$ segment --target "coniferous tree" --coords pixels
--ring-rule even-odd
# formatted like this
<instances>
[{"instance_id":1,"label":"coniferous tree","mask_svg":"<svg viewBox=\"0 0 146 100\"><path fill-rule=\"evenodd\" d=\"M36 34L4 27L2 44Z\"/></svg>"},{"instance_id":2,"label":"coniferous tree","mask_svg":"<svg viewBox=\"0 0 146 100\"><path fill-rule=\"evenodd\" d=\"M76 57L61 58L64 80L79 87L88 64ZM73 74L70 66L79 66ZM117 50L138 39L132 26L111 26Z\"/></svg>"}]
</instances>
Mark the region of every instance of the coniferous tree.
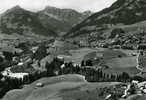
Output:
<instances>
[{"instance_id":1,"label":"coniferous tree","mask_svg":"<svg viewBox=\"0 0 146 100\"><path fill-rule=\"evenodd\" d=\"M83 59L81 62L81 66L85 66L85 61Z\"/></svg>"},{"instance_id":2,"label":"coniferous tree","mask_svg":"<svg viewBox=\"0 0 146 100\"><path fill-rule=\"evenodd\" d=\"M128 81L130 78L129 74L125 72L122 73L122 78L124 82Z\"/></svg>"},{"instance_id":3,"label":"coniferous tree","mask_svg":"<svg viewBox=\"0 0 146 100\"><path fill-rule=\"evenodd\" d=\"M13 56L13 53L9 52L5 52L4 50L3 55L4 55L6 60L11 61Z\"/></svg>"},{"instance_id":4,"label":"coniferous tree","mask_svg":"<svg viewBox=\"0 0 146 100\"><path fill-rule=\"evenodd\" d=\"M40 61L40 60L46 56L47 56L47 49L45 45L46 44L41 44L38 48L33 57L38 60Z\"/></svg>"},{"instance_id":5,"label":"coniferous tree","mask_svg":"<svg viewBox=\"0 0 146 100\"><path fill-rule=\"evenodd\" d=\"M86 62L86 66L93 66L92 61L93 60L87 60Z\"/></svg>"}]
</instances>

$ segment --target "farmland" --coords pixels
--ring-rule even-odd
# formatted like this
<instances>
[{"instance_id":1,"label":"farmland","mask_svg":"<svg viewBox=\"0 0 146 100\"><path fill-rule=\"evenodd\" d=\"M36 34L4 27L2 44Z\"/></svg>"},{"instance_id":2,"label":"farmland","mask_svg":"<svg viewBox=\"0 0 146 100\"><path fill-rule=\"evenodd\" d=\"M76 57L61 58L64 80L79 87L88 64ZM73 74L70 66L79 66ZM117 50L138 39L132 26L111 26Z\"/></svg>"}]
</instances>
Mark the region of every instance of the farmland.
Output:
<instances>
[{"instance_id":1,"label":"farmland","mask_svg":"<svg viewBox=\"0 0 146 100\"><path fill-rule=\"evenodd\" d=\"M72 61L73 63L80 64L82 60L86 60L91 59L89 60L94 60L94 58L98 58L102 57L104 59L101 61L105 63L103 64L109 66L109 69L106 69L105 72L110 73L115 73L115 74L120 72L120 73L124 72L128 72L128 73L133 75L139 72L136 68L137 63L136 60L136 56L133 56L129 54L136 53L135 50L126 50L118 49L114 50L101 48L96 49L94 48L95 49L89 48L80 48L82 49L72 50L69 51L71 55L69 56L62 55L67 62ZM95 60L94 66L98 66L98 62L97 64Z\"/></svg>"}]
</instances>

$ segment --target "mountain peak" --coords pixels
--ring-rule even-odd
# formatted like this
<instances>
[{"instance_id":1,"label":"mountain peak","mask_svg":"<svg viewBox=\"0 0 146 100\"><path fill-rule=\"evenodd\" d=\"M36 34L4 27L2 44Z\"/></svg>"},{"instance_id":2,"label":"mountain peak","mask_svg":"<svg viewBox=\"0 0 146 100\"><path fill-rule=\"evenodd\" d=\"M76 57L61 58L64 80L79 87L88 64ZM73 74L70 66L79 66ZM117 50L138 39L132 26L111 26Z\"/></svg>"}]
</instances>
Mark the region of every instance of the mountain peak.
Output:
<instances>
[{"instance_id":1,"label":"mountain peak","mask_svg":"<svg viewBox=\"0 0 146 100\"><path fill-rule=\"evenodd\" d=\"M18 5L17 5L12 8L14 9L23 9Z\"/></svg>"},{"instance_id":2,"label":"mountain peak","mask_svg":"<svg viewBox=\"0 0 146 100\"><path fill-rule=\"evenodd\" d=\"M25 11L26 11L26 10L22 8L18 5L15 6L9 9L5 12L3 14L16 13L21 13Z\"/></svg>"},{"instance_id":3,"label":"mountain peak","mask_svg":"<svg viewBox=\"0 0 146 100\"><path fill-rule=\"evenodd\" d=\"M44 10L50 10L53 9L51 10L55 9L53 10L60 9L52 6L46 6Z\"/></svg>"},{"instance_id":4,"label":"mountain peak","mask_svg":"<svg viewBox=\"0 0 146 100\"><path fill-rule=\"evenodd\" d=\"M84 10L83 15L88 15L88 16L92 15L92 12L89 10L86 11L85 12Z\"/></svg>"},{"instance_id":5,"label":"mountain peak","mask_svg":"<svg viewBox=\"0 0 146 100\"><path fill-rule=\"evenodd\" d=\"M31 34L44 35L54 36L57 34L49 28L46 29L41 23L39 19L36 17L38 17L36 13L28 11L24 9L17 5L17 6L14 7L10 9L3 13L1 17L0 18L1 19L0 22L0 31L3 33L8 34L12 34L14 33L24 35L24 34L28 34L33 35Z\"/></svg>"},{"instance_id":6,"label":"mountain peak","mask_svg":"<svg viewBox=\"0 0 146 100\"><path fill-rule=\"evenodd\" d=\"M47 27L51 24L53 29L57 31L58 34L59 32L64 33L70 30L72 27L73 26L84 20L84 19L88 17L88 15L84 15L84 14L72 9L60 8L58 8L50 6L45 6L47 7L43 10L39 12L38 11L39 19L40 19L42 24Z\"/></svg>"},{"instance_id":7,"label":"mountain peak","mask_svg":"<svg viewBox=\"0 0 146 100\"><path fill-rule=\"evenodd\" d=\"M79 12L73 9L65 8L59 8L51 6L46 6L44 10L45 11L53 12L51 11L57 12L55 11L60 12L68 13L73 12L79 13Z\"/></svg>"},{"instance_id":8,"label":"mountain peak","mask_svg":"<svg viewBox=\"0 0 146 100\"><path fill-rule=\"evenodd\" d=\"M17 5L12 8L8 10L14 11L17 10L25 10L18 5Z\"/></svg>"}]
</instances>

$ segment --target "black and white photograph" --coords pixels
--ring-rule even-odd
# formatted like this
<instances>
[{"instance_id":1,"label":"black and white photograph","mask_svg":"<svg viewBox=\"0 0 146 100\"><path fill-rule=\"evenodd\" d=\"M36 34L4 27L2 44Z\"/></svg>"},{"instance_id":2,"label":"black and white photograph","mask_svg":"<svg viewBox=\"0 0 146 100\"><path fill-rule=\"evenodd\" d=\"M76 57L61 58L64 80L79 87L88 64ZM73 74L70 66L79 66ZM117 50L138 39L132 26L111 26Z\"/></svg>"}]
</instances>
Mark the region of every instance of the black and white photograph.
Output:
<instances>
[{"instance_id":1,"label":"black and white photograph","mask_svg":"<svg viewBox=\"0 0 146 100\"><path fill-rule=\"evenodd\" d=\"M0 100L146 100L146 0L0 0Z\"/></svg>"}]
</instances>

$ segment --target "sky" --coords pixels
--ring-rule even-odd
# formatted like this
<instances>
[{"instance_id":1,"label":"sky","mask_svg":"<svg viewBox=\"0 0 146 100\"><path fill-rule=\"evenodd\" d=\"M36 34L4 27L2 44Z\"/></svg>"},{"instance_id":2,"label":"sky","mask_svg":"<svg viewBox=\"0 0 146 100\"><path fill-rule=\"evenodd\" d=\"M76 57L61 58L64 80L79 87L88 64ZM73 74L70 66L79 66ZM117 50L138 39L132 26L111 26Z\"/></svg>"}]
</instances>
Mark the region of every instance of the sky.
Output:
<instances>
[{"instance_id":1,"label":"sky","mask_svg":"<svg viewBox=\"0 0 146 100\"><path fill-rule=\"evenodd\" d=\"M32 11L36 11L44 9L47 6L51 6L59 8L69 8L74 9L81 12L88 10L90 10L94 12L96 12L102 10L104 8L109 7L112 3L116 1L117 0L0 0L0 13L1 13L17 5L18 5L25 9Z\"/></svg>"}]
</instances>

